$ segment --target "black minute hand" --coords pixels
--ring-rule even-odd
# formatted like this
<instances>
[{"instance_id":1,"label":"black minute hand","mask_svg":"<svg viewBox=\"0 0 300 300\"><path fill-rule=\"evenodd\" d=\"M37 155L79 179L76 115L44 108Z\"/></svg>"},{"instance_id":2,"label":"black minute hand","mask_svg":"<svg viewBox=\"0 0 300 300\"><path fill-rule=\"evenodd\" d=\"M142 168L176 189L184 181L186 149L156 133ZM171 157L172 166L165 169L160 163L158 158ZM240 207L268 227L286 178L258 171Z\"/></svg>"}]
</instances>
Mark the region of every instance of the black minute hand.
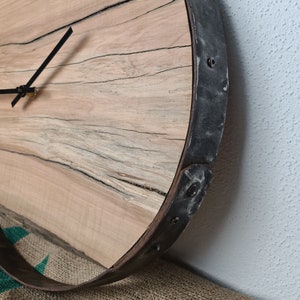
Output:
<instances>
[{"instance_id":1,"label":"black minute hand","mask_svg":"<svg viewBox=\"0 0 300 300\"><path fill-rule=\"evenodd\" d=\"M18 94L11 103L12 107L14 107L21 98L23 96L25 96L31 86L37 78L46 67L53 58L57 53L70 36L73 32L72 28L70 27L55 47L42 64L34 74L23 88L26 91L19 92Z\"/></svg>"}]
</instances>

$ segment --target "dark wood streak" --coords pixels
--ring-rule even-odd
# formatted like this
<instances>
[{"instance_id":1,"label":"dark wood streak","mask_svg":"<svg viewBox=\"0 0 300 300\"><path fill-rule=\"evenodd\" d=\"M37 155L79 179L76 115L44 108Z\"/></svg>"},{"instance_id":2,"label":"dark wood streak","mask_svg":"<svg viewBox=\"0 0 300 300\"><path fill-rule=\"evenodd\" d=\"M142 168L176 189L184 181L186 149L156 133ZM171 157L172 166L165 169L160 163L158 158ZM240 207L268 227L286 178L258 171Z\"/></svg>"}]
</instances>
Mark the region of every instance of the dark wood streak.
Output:
<instances>
[{"instance_id":1,"label":"dark wood streak","mask_svg":"<svg viewBox=\"0 0 300 300\"><path fill-rule=\"evenodd\" d=\"M35 42L48 36L61 30L81 22L86 20L94 16L98 15L107 11L128 3L136 0L124 0L108 6L107 6L89 15L77 20L65 25L59 27L47 33L35 38L31 40L26 42L12 43L0 44L0 47L8 46L13 45L27 45Z\"/></svg>"},{"instance_id":2,"label":"dark wood streak","mask_svg":"<svg viewBox=\"0 0 300 300\"><path fill-rule=\"evenodd\" d=\"M103 58L105 58L117 56L126 56L137 55L141 54L154 52L168 50L173 50L185 48L189 48L191 46L189 45L176 45L178 46L167 47L163 47L138 51L129 52L125 53L113 53L91 57L84 60L79 61L70 63L54 65L46 68L47 70L54 69L61 67L77 65L83 64L87 62ZM0 73L5 74L16 73L20 73L33 72L37 69L27 69L25 70L19 70L0 72ZM157 73L155 74L159 74L161 72L167 71L182 67L190 67L193 65L187 65L183 66L180 66L169 69L164 70ZM69 82L73 84L81 83L81 81L75 81L73 82ZM54 84L66 84L64 83L51 83Z\"/></svg>"},{"instance_id":3,"label":"dark wood streak","mask_svg":"<svg viewBox=\"0 0 300 300\"><path fill-rule=\"evenodd\" d=\"M33 39L29 41L25 42L20 42L10 43L0 44L0 47L2 47L14 45L27 45L35 42L44 38L61 30L66 28L84 21L88 19L103 13L107 11L121 6L122 5L135 1L136 0L124 0L105 7L80 19L74 21L68 24L59 27L51 31ZM167 6L177 1L178 0L172 0L172 1L148 11L136 17L119 24L117 25L121 25L130 22L146 15L152 12Z\"/></svg>"},{"instance_id":4,"label":"dark wood streak","mask_svg":"<svg viewBox=\"0 0 300 300\"><path fill-rule=\"evenodd\" d=\"M192 46L190 45L175 45L177 46L167 47L162 47L150 49L141 50L137 51L120 53L112 53L101 55L94 56L81 61L69 63L70 64L62 64L58 66L68 66L75 65L87 62L93 60L99 59L100 58L104 58L116 56L128 56L140 54L155 52L160 51L178 49L185 48L189 48ZM56 66L51 66L53 67L48 67L50 68L48 69L58 67ZM33 71L35 70L31 70L29 71Z\"/></svg>"},{"instance_id":5,"label":"dark wood streak","mask_svg":"<svg viewBox=\"0 0 300 300\"><path fill-rule=\"evenodd\" d=\"M148 76L149 75L145 73L145 74L134 76L125 77L117 78L101 81L89 81L81 83L83 84L88 84L86 85L93 84L100 84L112 82L126 80L130 80L134 79L141 78ZM67 84L66 82L65 84Z\"/></svg>"},{"instance_id":6,"label":"dark wood streak","mask_svg":"<svg viewBox=\"0 0 300 300\"><path fill-rule=\"evenodd\" d=\"M160 153L160 151L149 149L142 148L140 147L136 147L123 145L118 143L118 144L115 145L126 149L133 150L138 150L143 152L147 152Z\"/></svg>"},{"instance_id":7,"label":"dark wood streak","mask_svg":"<svg viewBox=\"0 0 300 300\"><path fill-rule=\"evenodd\" d=\"M68 251L85 259L104 268L100 263L94 260L88 256L82 251L78 250L73 247L68 243L56 235L52 232L49 231L28 219L12 211L1 204L0 205L0 215L10 218L15 222L19 222L22 227L32 233L36 234L40 236L46 240Z\"/></svg>"},{"instance_id":8,"label":"dark wood streak","mask_svg":"<svg viewBox=\"0 0 300 300\"><path fill-rule=\"evenodd\" d=\"M184 139L168 138L166 138L166 140L175 141L184 141Z\"/></svg>"},{"instance_id":9,"label":"dark wood streak","mask_svg":"<svg viewBox=\"0 0 300 300\"><path fill-rule=\"evenodd\" d=\"M31 116L29 117L22 117L25 119L43 119L56 120L71 123L76 123L85 121L84 122L84 126L87 127L95 127L99 129L95 130L90 130L87 132L94 132L104 134L119 136L124 136L124 135L102 130L99 128L111 128L111 129L123 131L128 132L132 132L138 134L156 136L167 136L167 134L166 133L158 132L152 132L140 131L132 129L122 128L114 126L105 126L97 124L90 124L86 123L85 124L86 120L78 119L68 119L55 117L45 116ZM167 138L165 139L176 140L178 139L173 139ZM177 140L182 140L183 139L179 139Z\"/></svg>"},{"instance_id":10,"label":"dark wood streak","mask_svg":"<svg viewBox=\"0 0 300 300\"><path fill-rule=\"evenodd\" d=\"M103 186L108 187L108 188L124 195L129 196L128 194L121 190L111 185L106 182L101 180L82 170L75 168L68 164L53 160L44 158L40 156L32 154L15 151L1 148L0 151L18 155L28 157L34 158L44 162L51 163L64 167L73 171L79 173L92 180L103 185Z\"/></svg>"},{"instance_id":11,"label":"dark wood streak","mask_svg":"<svg viewBox=\"0 0 300 300\"><path fill-rule=\"evenodd\" d=\"M185 66L180 66L167 69L162 70L157 72L153 74L148 75L150 76L155 76L159 74L171 71L185 68L189 68L193 66L191 65L183 65Z\"/></svg>"},{"instance_id":12,"label":"dark wood streak","mask_svg":"<svg viewBox=\"0 0 300 300\"><path fill-rule=\"evenodd\" d=\"M72 119L60 118L56 117L44 116L32 116L28 117L22 117L25 119L45 119L54 120L63 121L70 122L74 122L83 121L80 119Z\"/></svg>"},{"instance_id":13,"label":"dark wood streak","mask_svg":"<svg viewBox=\"0 0 300 300\"><path fill-rule=\"evenodd\" d=\"M0 151L19 155L34 158L45 162L59 165L81 174L88 178L109 188L117 192L129 197L131 195L119 189L114 186L109 184L106 182L101 180L82 170L77 168L72 167L71 165L54 160L44 158L40 156L16 151L1 148ZM156 193L163 196L166 196L166 193L156 188L151 187L144 185L139 184L110 175L107 176L116 180L148 191ZM73 148L93 154L102 158L120 163L124 163L121 161L119 161L112 157L107 157L95 152L91 151L87 149L72 145L65 143L64 144ZM145 151L158 152L145 149L135 148L133 147L131 148L138 149ZM34 142L35 141L27 140L30 142ZM120 145L125 148L127 146Z\"/></svg>"},{"instance_id":14,"label":"dark wood streak","mask_svg":"<svg viewBox=\"0 0 300 300\"><path fill-rule=\"evenodd\" d=\"M152 132L140 131L132 129L128 129L116 127L113 127L113 128L124 131L137 133L140 134L153 135L160 136L164 136L168 135L166 133L156 132Z\"/></svg>"},{"instance_id":15,"label":"dark wood streak","mask_svg":"<svg viewBox=\"0 0 300 300\"><path fill-rule=\"evenodd\" d=\"M123 161L118 160L113 157L100 154L100 153L89 150L88 149L73 145L66 143L62 143L60 144L65 145L78 150L90 153L91 154L95 155L102 158L103 159L116 162L119 163L123 163Z\"/></svg>"},{"instance_id":16,"label":"dark wood streak","mask_svg":"<svg viewBox=\"0 0 300 300\"><path fill-rule=\"evenodd\" d=\"M173 0L163 5L157 7L153 9L148 11L148 12L142 14L134 18L128 20L122 23L117 24L120 25L128 23L132 21L140 18L148 14L164 7L168 6L173 3L179 0Z\"/></svg>"},{"instance_id":17,"label":"dark wood streak","mask_svg":"<svg viewBox=\"0 0 300 300\"><path fill-rule=\"evenodd\" d=\"M183 66L180 66L167 69L156 72L152 74L149 74L145 73L140 75L134 76L124 77L111 79L102 81L84 82L81 84L100 84L112 82L119 81L136 79L141 78L148 77L152 77L157 75L163 73L179 69L191 67L191 65L187 65ZM61 84L70 84L68 83L58 83ZM56 84L58 84L57 82Z\"/></svg>"},{"instance_id":18,"label":"dark wood streak","mask_svg":"<svg viewBox=\"0 0 300 300\"><path fill-rule=\"evenodd\" d=\"M154 188L144 185L138 184L134 182L109 175L109 177L110 177L118 181L129 184L142 189L152 192L154 192L160 195L165 196L168 194L158 189Z\"/></svg>"}]
</instances>

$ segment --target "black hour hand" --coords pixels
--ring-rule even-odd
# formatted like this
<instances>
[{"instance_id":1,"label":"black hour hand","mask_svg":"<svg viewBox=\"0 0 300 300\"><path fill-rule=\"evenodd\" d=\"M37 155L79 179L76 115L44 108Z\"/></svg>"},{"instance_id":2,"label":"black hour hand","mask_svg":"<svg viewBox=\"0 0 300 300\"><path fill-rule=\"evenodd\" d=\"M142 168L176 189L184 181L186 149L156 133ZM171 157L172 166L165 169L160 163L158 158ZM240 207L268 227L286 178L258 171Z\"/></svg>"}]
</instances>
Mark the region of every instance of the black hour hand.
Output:
<instances>
[{"instance_id":1,"label":"black hour hand","mask_svg":"<svg viewBox=\"0 0 300 300\"><path fill-rule=\"evenodd\" d=\"M21 97L24 97L27 93L34 94L36 92L36 88L34 87L26 88L26 86L19 86L19 87L12 89L0 89L0 94L21 94Z\"/></svg>"}]
</instances>

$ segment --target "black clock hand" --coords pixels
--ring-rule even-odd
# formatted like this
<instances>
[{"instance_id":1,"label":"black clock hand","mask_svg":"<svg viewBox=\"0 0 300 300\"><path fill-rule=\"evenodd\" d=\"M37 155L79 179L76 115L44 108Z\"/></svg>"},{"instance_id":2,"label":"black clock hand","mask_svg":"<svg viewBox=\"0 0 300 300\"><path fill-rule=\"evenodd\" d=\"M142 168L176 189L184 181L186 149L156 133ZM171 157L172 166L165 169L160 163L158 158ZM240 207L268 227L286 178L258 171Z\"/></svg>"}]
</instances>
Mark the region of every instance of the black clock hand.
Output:
<instances>
[{"instance_id":1,"label":"black clock hand","mask_svg":"<svg viewBox=\"0 0 300 300\"><path fill-rule=\"evenodd\" d=\"M70 36L73 32L72 28L70 27L55 47L42 64L30 79L27 83L27 84L23 86L22 85L23 89L20 93L19 91L18 94L11 103L12 107L14 107L20 99L20 98L25 96L28 91L28 90L33 83L57 53Z\"/></svg>"},{"instance_id":2,"label":"black clock hand","mask_svg":"<svg viewBox=\"0 0 300 300\"><path fill-rule=\"evenodd\" d=\"M26 93L25 92L24 86L19 86L21 87L18 87L14 89L0 89L0 94L14 94L25 93L25 94L28 93L34 93L36 92L36 88L35 87L31 87L26 90Z\"/></svg>"}]
</instances>

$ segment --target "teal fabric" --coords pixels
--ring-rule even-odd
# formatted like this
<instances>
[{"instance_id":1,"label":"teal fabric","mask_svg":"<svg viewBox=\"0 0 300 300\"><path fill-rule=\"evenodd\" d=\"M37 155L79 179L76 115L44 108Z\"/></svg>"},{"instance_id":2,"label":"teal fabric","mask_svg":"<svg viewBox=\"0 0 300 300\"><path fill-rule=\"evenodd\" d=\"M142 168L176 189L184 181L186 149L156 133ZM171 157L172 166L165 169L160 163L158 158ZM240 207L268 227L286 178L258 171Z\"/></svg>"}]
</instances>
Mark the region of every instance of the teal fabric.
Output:
<instances>
[{"instance_id":1,"label":"teal fabric","mask_svg":"<svg viewBox=\"0 0 300 300\"><path fill-rule=\"evenodd\" d=\"M39 264L35 266L35 269L40 273L44 274L45 269L48 262L49 256L48 254Z\"/></svg>"},{"instance_id":2,"label":"teal fabric","mask_svg":"<svg viewBox=\"0 0 300 300\"><path fill-rule=\"evenodd\" d=\"M26 230L21 227L7 227L9 228L4 228L2 229L5 235L10 242L14 244L18 242L20 240L24 238L29 234ZM0 269L0 293L3 293L9 290L15 289L21 287L21 284L14 280L4 272ZM35 269L39 272L43 274L44 272L49 259L49 255L47 255L39 264L35 266Z\"/></svg>"},{"instance_id":3,"label":"teal fabric","mask_svg":"<svg viewBox=\"0 0 300 300\"><path fill-rule=\"evenodd\" d=\"M21 227L19 227L13 226L15 227L4 228L2 229L4 233L4 234L9 241L14 244L18 242L20 240L25 237L29 234L26 230Z\"/></svg>"},{"instance_id":4,"label":"teal fabric","mask_svg":"<svg viewBox=\"0 0 300 300\"><path fill-rule=\"evenodd\" d=\"M0 271L0 293L6 292L6 291L21 287L21 284L20 284L14 280L1 270Z\"/></svg>"}]
</instances>

